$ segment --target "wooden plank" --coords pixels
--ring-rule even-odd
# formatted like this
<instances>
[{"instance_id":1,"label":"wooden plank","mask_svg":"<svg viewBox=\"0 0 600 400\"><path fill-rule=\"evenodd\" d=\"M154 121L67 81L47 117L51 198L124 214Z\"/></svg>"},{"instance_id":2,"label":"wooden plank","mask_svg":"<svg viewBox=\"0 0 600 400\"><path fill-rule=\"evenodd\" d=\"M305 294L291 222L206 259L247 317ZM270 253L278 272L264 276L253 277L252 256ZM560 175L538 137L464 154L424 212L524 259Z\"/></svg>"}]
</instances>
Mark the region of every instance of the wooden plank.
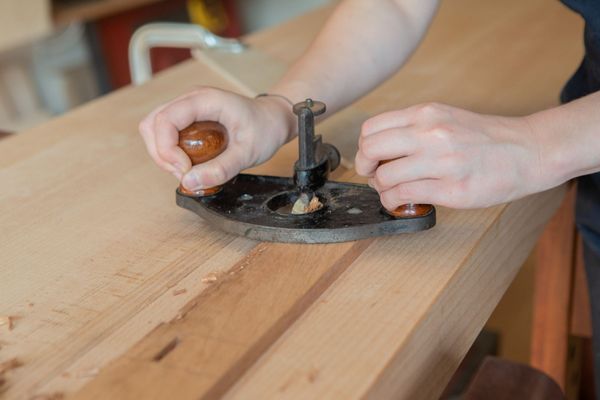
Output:
<instances>
[{"instance_id":1,"label":"wooden plank","mask_svg":"<svg viewBox=\"0 0 600 400\"><path fill-rule=\"evenodd\" d=\"M100 376L79 392L75 398L160 398L169 392L157 392L155 386L147 384L156 372L158 361L161 374L161 388L167 388L176 398L215 398L221 396L262 354L339 276L358 255L367 248L371 241L356 242L330 245L303 246L284 244L262 244L224 275L208 290L194 300L182 317L160 327L118 361L105 369ZM181 379L182 370L193 383L180 390L171 391ZM173 343L178 344L165 356L163 349ZM137 370L134 378L127 372Z\"/></svg>"},{"instance_id":2,"label":"wooden plank","mask_svg":"<svg viewBox=\"0 0 600 400\"><path fill-rule=\"evenodd\" d=\"M201 276L229 267L241 259L255 244L208 229L202 221L174 206L175 180L155 167L145 151L136 128L138 121L155 105L186 90L190 81L201 75L206 82L227 87L227 83L200 66L190 63L139 89L122 91L83 107L72 113L1 143L0 181L5 189L0 195L1 208L12 212L0 215L1 232L8 232L0 244L0 263L3 273L0 295L0 315L18 315L12 332L0 331L1 358L19 357L24 363L5 384L7 398L24 397L80 386L91 377L86 375L127 349L159 323L172 318L182 306L208 285L199 283ZM187 295L173 297L171 286L179 283L189 290ZM129 105L116 112L114 104ZM180 80L171 80L173 72Z\"/></svg>"},{"instance_id":3,"label":"wooden plank","mask_svg":"<svg viewBox=\"0 0 600 400\"><path fill-rule=\"evenodd\" d=\"M365 251L321 298L256 364L227 395L226 399L263 398L303 399L310 398L436 399L512 280L543 228L543 221L550 217L560 202L563 188L558 189L496 208L458 213L440 209L440 225L430 232L378 240ZM523 234L516 238L515 231Z\"/></svg>"},{"instance_id":4,"label":"wooden plank","mask_svg":"<svg viewBox=\"0 0 600 400\"><path fill-rule=\"evenodd\" d=\"M570 315L570 304L573 280L575 247L574 205L576 191L573 185L557 213L549 223L540 238L536 251L536 263L533 322L533 326L531 342L531 365L543 371L555 380L564 391L565 385Z\"/></svg>"},{"instance_id":5,"label":"wooden plank","mask_svg":"<svg viewBox=\"0 0 600 400\"><path fill-rule=\"evenodd\" d=\"M570 315L571 315L570 326L570 334L586 338L592 338L591 310L588 285L584 262L582 236L576 231L576 243L575 266Z\"/></svg>"}]
</instances>

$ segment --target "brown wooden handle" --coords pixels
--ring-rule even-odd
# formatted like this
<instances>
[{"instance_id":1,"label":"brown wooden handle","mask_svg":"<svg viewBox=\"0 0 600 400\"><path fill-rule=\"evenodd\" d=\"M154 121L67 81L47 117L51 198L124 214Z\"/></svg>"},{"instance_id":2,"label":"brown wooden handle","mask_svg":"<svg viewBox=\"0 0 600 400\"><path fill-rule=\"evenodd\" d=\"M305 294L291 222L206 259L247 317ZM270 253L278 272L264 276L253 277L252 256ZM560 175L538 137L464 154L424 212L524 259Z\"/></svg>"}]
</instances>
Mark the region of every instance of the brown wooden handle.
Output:
<instances>
[{"instance_id":1,"label":"brown wooden handle","mask_svg":"<svg viewBox=\"0 0 600 400\"><path fill-rule=\"evenodd\" d=\"M429 204L416 204L409 203L400 206L393 210L388 210L384 208L387 213L392 216L396 218L412 218L424 216L428 214L433 210L433 206ZM379 166L385 164L395 160L384 160L379 162Z\"/></svg>"},{"instance_id":2,"label":"brown wooden handle","mask_svg":"<svg viewBox=\"0 0 600 400\"><path fill-rule=\"evenodd\" d=\"M218 122L214 121L203 121L199 122L195 122L179 132L179 146L189 157L193 166L199 164L206 162L216 157L220 154L227 148L228 140L228 136L226 128ZM191 191L180 185L179 189L181 193L191 196L199 197L212 195L217 193L221 190L221 186L194 191Z\"/></svg>"}]
</instances>

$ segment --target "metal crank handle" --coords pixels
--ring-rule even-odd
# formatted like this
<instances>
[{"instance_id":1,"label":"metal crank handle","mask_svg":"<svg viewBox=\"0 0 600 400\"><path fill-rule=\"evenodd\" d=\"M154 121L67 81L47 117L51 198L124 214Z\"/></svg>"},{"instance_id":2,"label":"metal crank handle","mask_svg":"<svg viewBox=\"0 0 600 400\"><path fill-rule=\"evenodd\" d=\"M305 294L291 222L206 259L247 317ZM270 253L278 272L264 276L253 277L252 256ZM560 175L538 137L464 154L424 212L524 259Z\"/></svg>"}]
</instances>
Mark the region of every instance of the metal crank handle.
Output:
<instances>
[{"instance_id":1,"label":"metal crank handle","mask_svg":"<svg viewBox=\"0 0 600 400\"><path fill-rule=\"evenodd\" d=\"M228 140L228 136L226 128L218 122L214 121L203 121L201 122L195 122L179 132L179 146L189 157L193 166L206 162L213 159L223 152L227 148ZM178 191L185 195L193 197L201 197L214 195L221 191L222 187L220 186L202 189L197 191L190 191L180 184Z\"/></svg>"},{"instance_id":2,"label":"metal crank handle","mask_svg":"<svg viewBox=\"0 0 600 400\"><path fill-rule=\"evenodd\" d=\"M420 217L424 216L428 214L433 210L433 206L429 204L417 204L409 203L400 206L395 209L391 211L384 208L385 211L390 215L396 218L411 218ZM379 167L384 164L395 160L384 160L379 163Z\"/></svg>"}]
</instances>

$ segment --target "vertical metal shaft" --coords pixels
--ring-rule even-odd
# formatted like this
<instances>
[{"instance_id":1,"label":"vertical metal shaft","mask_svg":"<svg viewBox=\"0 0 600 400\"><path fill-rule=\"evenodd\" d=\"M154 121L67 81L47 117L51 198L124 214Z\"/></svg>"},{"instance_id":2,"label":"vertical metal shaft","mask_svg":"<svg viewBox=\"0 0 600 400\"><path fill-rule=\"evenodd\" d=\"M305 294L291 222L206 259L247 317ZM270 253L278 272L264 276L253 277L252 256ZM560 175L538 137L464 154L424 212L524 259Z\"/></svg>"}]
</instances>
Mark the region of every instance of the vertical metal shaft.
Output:
<instances>
[{"instance_id":1,"label":"vertical metal shaft","mask_svg":"<svg viewBox=\"0 0 600 400\"><path fill-rule=\"evenodd\" d=\"M314 135L314 116L312 112L309 108L303 108L298 115L299 149L299 168L306 169L314 167L315 162Z\"/></svg>"}]
</instances>

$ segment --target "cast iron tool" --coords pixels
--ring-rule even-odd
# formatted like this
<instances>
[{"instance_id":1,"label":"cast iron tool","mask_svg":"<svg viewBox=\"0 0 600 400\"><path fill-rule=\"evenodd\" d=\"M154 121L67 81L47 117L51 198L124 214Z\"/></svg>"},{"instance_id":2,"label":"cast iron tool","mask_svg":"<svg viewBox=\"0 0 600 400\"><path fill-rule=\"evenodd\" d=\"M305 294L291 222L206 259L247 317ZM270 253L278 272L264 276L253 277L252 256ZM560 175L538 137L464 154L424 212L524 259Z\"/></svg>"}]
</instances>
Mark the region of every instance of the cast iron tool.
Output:
<instances>
[{"instance_id":1,"label":"cast iron tool","mask_svg":"<svg viewBox=\"0 0 600 400\"><path fill-rule=\"evenodd\" d=\"M196 213L214 226L227 232L261 241L312 243L328 243L349 241L390 234L415 232L431 228L435 225L435 208L430 205L404 205L390 213L381 206L377 192L366 185L328 181L328 174L339 166L340 156L335 146L322 142L321 136L314 133L314 117L325 112L325 103L309 99L294 106L294 113L298 116L299 138L299 158L294 165L294 178L240 174L222 186L191 193L180 185L176 194L177 204ZM207 161L219 155L227 147L227 132L223 125L212 121L194 123L180 132L179 146L187 153L194 165ZM304 213L293 215L292 208Z\"/></svg>"}]
</instances>

